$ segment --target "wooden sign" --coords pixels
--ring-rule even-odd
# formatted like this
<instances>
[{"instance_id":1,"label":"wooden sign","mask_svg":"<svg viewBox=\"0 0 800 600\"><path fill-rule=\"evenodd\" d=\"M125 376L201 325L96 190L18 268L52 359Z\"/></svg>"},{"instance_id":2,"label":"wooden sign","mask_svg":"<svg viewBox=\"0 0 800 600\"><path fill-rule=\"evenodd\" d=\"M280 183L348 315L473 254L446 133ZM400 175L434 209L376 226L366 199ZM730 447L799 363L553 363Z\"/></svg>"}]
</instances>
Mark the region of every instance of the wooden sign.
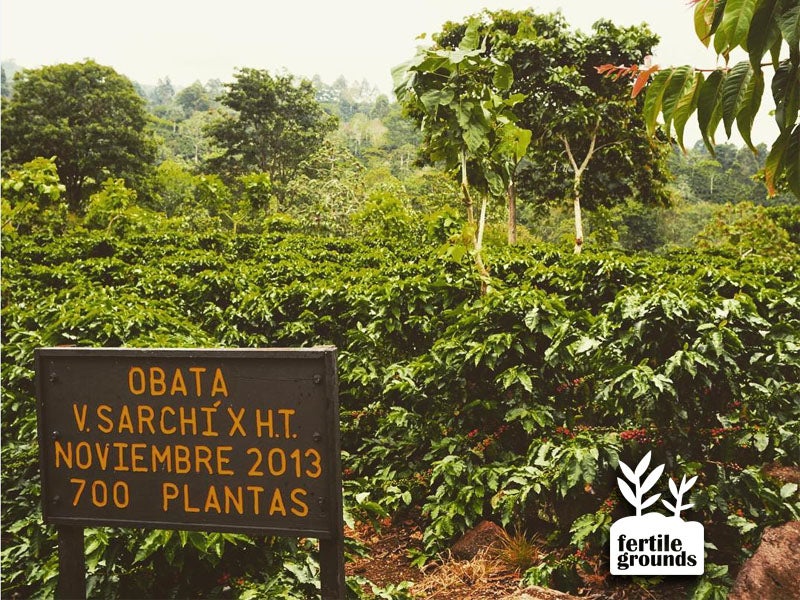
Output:
<instances>
[{"instance_id":1,"label":"wooden sign","mask_svg":"<svg viewBox=\"0 0 800 600\"><path fill-rule=\"evenodd\" d=\"M310 537L340 542L342 535L341 475L336 365L334 348L246 350L172 349L103 349L47 348L36 352L40 454L44 521L65 526L128 526Z\"/></svg>"}]
</instances>

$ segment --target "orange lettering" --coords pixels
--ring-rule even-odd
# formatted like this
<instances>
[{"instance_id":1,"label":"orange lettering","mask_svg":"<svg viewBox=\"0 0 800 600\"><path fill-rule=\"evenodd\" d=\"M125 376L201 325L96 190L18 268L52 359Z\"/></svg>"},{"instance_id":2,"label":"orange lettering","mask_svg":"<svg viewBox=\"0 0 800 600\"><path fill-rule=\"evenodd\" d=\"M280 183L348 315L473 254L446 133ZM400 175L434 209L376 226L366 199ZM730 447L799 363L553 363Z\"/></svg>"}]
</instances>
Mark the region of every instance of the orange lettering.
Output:
<instances>
[{"instance_id":1,"label":"orange lettering","mask_svg":"<svg viewBox=\"0 0 800 600\"><path fill-rule=\"evenodd\" d=\"M95 451L100 465L102 470L106 470L108 461L108 457L110 449L110 445L107 443L102 446L99 442L95 442Z\"/></svg>"},{"instance_id":2,"label":"orange lettering","mask_svg":"<svg viewBox=\"0 0 800 600\"><path fill-rule=\"evenodd\" d=\"M200 512L200 507L194 507L190 506L189 501L189 488L188 484L184 484L183 486L184 504L184 508L185 512L190 513Z\"/></svg>"},{"instance_id":3,"label":"orange lettering","mask_svg":"<svg viewBox=\"0 0 800 600\"><path fill-rule=\"evenodd\" d=\"M151 459L152 457L152 471L156 473L159 469L159 465L165 465L166 472L171 473L172 471L172 456L171 447L165 446L163 453L159 451L158 447L152 445Z\"/></svg>"},{"instance_id":4,"label":"orange lettering","mask_svg":"<svg viewBox=\"0 0 800 600\"><path fill-rule=\"evenodd\" d=\"M128 446L128 443L120 442L113 443L113 447L117 449L118 453L118 463L113 470L118 471L129 471L130 469L125 464L125 450Z\"/></svg>"},{"instance_id":5,"label":"orange lettering","mask_svg":"<svg viewBox=\"0 0 800 600\"><path fill-rule=\"evenodd\" d=\"M197 426L196 411L195 407L190 407L189 410L190 416L186 417L185 407L181 406L179 409L179 421L181 429L181 435L187 435L186 425L191 425L191 429L192 435L197 435Z\"/></svg>"},{"instance_id":6,"label":"orange lettering","mask_svg":"<svg viewBox=\"0 0 800 600\"><path fill-rule=\"evenodd\" d=\"M245 408L241 408L238 413L238 415L234 412L233 408L229 407L228 406L227 411L233 422L230 430L228 436L231 437L233 436L235 431L238 431L242 437L246 437L246 433L241 424L241 420L242 420L245 414Z\"/></svg>"},{"instance_id":7,"label":"orange lettering","mask_svg":"<svg viewBox=\"0 0 800 600\"><path fill-rule=\"evenodd\" d=\"M170 391L170 395L174 396L177 391L180 391L184 397L187 396L188 392L182 373L180 369L176 369L174 374Z\"/></svg>"},{"instance_id":8,"label":"orange lettering","mask_svg":"<svg viewBox=\"0 0 800 600\"><path fill-rule=\"evenodd\" d=\"M144 460L144 456L137 451L147 448L147 444L143 443L132 443L131 448L132 465L131 467L133 472L146 472L148 471L146 466L140 466L140 462Z\"/></svg>"},{"instance_id":9,"label":"orange lettering","mask_svg":"<svg viewBox=\"0 0 800 600\"><path fill-rule=\"evenodd\" d=\"M216 463L217 469L217 473L220 475L233 475L234 471L233 470L222 468L230 462L230 458L225 454L234 448L231 446L217 446L217 459Z\"/></svg>"},{"instance_id":10,"label":"orange lettering","mask_svg":"<svg viewBox=\"0 0 800 600\"><path fill-rule=\"evenodd\" d=\"M150 393L153 396L160 396L166 394L166 388L165 373L163 369L159 367L151 367L149 370L149 375L150 379L149 383Z\"/></svg>"},{"instance_id":11,"label":"orange lettering","mask_svg":"<svg viewBox=\"0 0 800 600\"><path fill-rule=\"evenodd\" d=\"M273 414L272 409L266 410L266 420L261 418L261 409L256 409L256 415L257 437L262 437L262 430L265 426L268 431L267 437L273 437Z\"/></svg>"},{"instance_id":12,"label":"orange lettering","mask_svg":"<svg viewBox=\"0 0 800 600\"><path fill-rule=\"evenodd\" d=\"M174 454L175 472L181 474L189 473L191 469L191 462L189 459L190 454L188 446L178 445L174 447Z\"/></svg>"},{"instance_id":13,"label":"orange lettering","mask_svg":"<svg viewBox=\"0 0 800 600\"><path fill-rule=\"evenodd\" d=\"M260 512L260 505L259 494L264 491L264 488L260 486L246 486L246 490L253 492L253 498L254 514L259 516Z\"/></svg>"},{"instance_id":14,"label":"orange lettering","mask_svg":"<svg viewBox=\"0 0 800 600\"><path fill-rule=\"evenodd\" d=\"M162 510L166 513L168 509L169 501L179 498L179 490L176 484L165 482L162 485Z\"/></svg>"},{"instance_id":15,"label":"orange lettering","mask_svg":"<svg viewBox=\"0 0 800 600\"><path fill-rule=\"evenodd\" d=\"M293 409L279 409L278 413L284 416L284 436L287 440L291 437L290 426L290 416L294 415L296 411Z\"/></svg>"},{"instance_id":16,"label":"orange lettering","mask_svg":"<svg viewBox=\"0 0 800 600\"><path fill-rule=\"evenodd\" d=\"M54 443L55 455L55 467L58 468L61 466L61 462L63 459L64 464L67 468L72 469L73 461L72 442L66 442L66 451L61 442L56 440Z\"/></svg>"},{"instance_id":17,"label":"orange lettering","mask_svg":"<svg viewBox=\"0 0 800 600\"><path fill-rule=\"evenodd\" d=\"M225 514L230 514L232 504L238 513L239 514L243 514L244 510L243 505L243 491L241 486L236 487L236 497L228 486L224 486L225 510ZM255 514L258 514L258 507L256 504Z\"/></svg>"},{"instance_id":18,"label":"orange lettering","mask_svg":"<svg viewBox=\"0 0 800 600\"><path fill-rule=\"evenodd\" d=\"M153 408L147 405L137 405L138 427L138 431L141 435L144 429L143 425L147 425L151 434L155 434L155 429L153 425L153 420L155 415Z\"/></svg>"},{"instance_id":19,"label":"orange lettering","mask_svg":"<svg viewBox=\"0 0 800 600\"><path fill-rule=\"evenodd\" d=\"M197 446L195 449L195 470L198 474L200 471L200 466L204 465L209 475L214 474L211 464L212 453L209 447L203 446Z\"/></svg>"},{"instance_id":20,"label":"orange lettering","mask_svg":"<svg viewBox=\"0 0 800 600\"><path fill-rule=\"evenodd\" d=\"M79 416L78 409L78 405L73 402L73 411L77 427L81 433L85 430L87 411L87 405L85 404L82 405L82 412Z\"/></svg>"},{"instance_id":21,"label":"orange lettering","mask_svg":"<svg viewBox=\"0 0 800 600\"><path fill-rule=\"evenodd\" d=\"M216 368L214 379L212 385L211 395L213 398L216 394L218 392L222 393L227 399L228 395L228 392L226 383L222 375L221 368Z\"/></svg>"},{"instance_id":22,"label":"orange lettering","mask_svg":"<svg viewBox=\"0 0 800 600\"><path fill-rule=\"evenodd\" d=\"M134 433L134 430L129 407L127 405L123 405L119 415L118 432L125 430L129 433Z\"/></svg>"},{"instance_id":23,"label":"orange lettering","mask_svg":"<svg viewBox=\"0 0 800 600\"><path fill-rule=\"evenodd\" d=\"M170 428L167 428L165 424L165 414L168 413L172 414L173 416L176 414L174 409L169 406L164 406L161 410L159 425L161 432L168 435L175 433L177 429L175 425Z\"/></svg>"},{"instance_id":24,"label":"orange lettering","mask_svg":"<svg viewBox=\"0 0 800 600\"><path fill-rule=\"evenodd\" d=\"M202 393L201 382L201 374L206 372L206 368L200 367L192 367L188 370L195 375L196 393L197 397L200 397Z\"/></svg>"},{"instance_id":25,"label":"orange lettering","mask_svg":"<svg viewBox=\"0 0 800 600\"><path fill-rule=\"evenodd\" d=\"M113 429L114 425L113 420L104 413L111 412L112 408L107 405L99 405L96 410L97 415L100 420L104 422L105 425L102 424L98 425L98 429L103 433L110 433Z\"/></svg>"},{"instance_id":26,"label":"orange lettering","mask_svg":"<svg viewBox=\"0 0 800 600\"><path fill-rule=\"evenodd\" d=\"M269 510L269 514L270 516L279 511L283 516L286 516L286 512L282 496L279 488L275 488Z\"/></svg>"},{"instance_id":27,"label":"orange lettering","mask_svg":"<svg viewBox=\"0 0 800 600\"><path fill-rule=\"evenodd\" d=\"M205 412L206 418L206 427L202 433L203 437L217 437L219 434L213 429L212 420L212 415L217 412L217 408L221 401L217 401L212 407L201 407L201 411Z\"/></svg>"},{"instance_id":28,"label":"orange lettering","mask_svg":"<svg viewBox=\"0 0 800 600\"><path fill-rule=\"evenodd\" d=\"M292 514L298 517L304 517L308 515L308 505L303 501L297 497L301 495L306 497L307 493L305 489L299 488L295 488L290 492L290 497L295 506L290 509Z\"/></svg>"},{"instance_id":29,"label":"orange lettering","mask_svg":"<svg viewBox=\"0 0 800 600\"><path fill-rule=\"evenodd\" d=\"M215 509L218 514L222 512L221 506L219 501L215 487L213 485L209 487L207 495L206 502L204 506L204 512L209 512L210 509Z\"/></svg>"},{"instance_id":30,"label":"orange lettering","mask_svg":"<svg viewBox=\"0 0 800 600\"><path fill-rule=\"evenodd\" d=\"M92 465L92 457L91 448L88 442L83 441L77 444L75 448L75 458L76 466L81 469L89 469ZM83 458L81 455L81 451L83 451Z\"/></svg>"},{"instance_id":31,"label":"orange lettering","mask_svg":"<svg viewBox=\"0 0 800 600\"><path fill-rule=\"evenodd\" d=\"M146 388L146 379L144 371L139 367L132 367L129 371L128 377L129 391L135 395L140 395L144 393ZM138 375L138 385L134 383L135 375Z\"/></svg>"}]
</instances>

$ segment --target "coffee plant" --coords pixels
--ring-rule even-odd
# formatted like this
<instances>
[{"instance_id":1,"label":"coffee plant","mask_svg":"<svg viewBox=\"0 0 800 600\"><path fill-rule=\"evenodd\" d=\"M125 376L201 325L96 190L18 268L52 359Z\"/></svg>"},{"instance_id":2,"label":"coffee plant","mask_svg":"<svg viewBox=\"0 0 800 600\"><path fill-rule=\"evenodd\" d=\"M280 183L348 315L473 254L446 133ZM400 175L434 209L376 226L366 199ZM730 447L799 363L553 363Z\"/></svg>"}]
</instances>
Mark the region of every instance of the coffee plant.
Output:
<instances>
[{"instance_id":1,"label":"coffee plant","mask_svg":"<svg viewBox=\"0 0 800 600\"><path fill-rule=\"evenodd\" d=\"M586 252L578 256L541 245L487 247L485 260L492 282L486 295L468 256L447 243L453 212L443 211L430 221L386 228L362 214L360 238L331 238L276 230L254 234L184 226L180 220L164 219L129 227L71 225L66 232L34 224L7 231L2 242L3 592L11 598L52 596L57 572L55 529L42 524L32 351L41 346L246 347L333 345L338 346L346 513L363 521L414 513L424 521L423 549L414 558L419 565L441 553L461 533L484 517L536 533L550 545L546 561L528 570L524 580L569 587L587 556L604 557L611 522L630 513L615 488L620 461L635 465L649 450L674 481L698 477L685 499L686 517L705 523L710 569L698 582L697 595L722 593L739 564L754 550L765 527L800 517L798 483L780 478L783 471L800 467L800 262L712 248L705 252L678 251L660 256ZM86 530L87 589L91 597L313 597L318 574L311 541L212 533L101 529ZM371 592L381 597L408 597L405 585ZM371 586L355 577L348 586L355 596Z\"/></svg>"}]
</instances>

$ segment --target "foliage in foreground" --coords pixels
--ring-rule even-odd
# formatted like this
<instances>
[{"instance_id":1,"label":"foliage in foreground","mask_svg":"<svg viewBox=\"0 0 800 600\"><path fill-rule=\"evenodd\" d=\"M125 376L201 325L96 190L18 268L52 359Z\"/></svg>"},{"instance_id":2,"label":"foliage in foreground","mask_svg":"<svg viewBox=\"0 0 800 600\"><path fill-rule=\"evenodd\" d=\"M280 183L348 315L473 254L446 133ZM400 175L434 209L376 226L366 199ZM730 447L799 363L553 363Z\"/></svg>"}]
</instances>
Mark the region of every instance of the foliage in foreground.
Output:
<instances>
[{"instance_id":1,"label":"foliage in foreground","mask_svg":"<svg viewBox=\"0 0 800 600\"><path fill-rule=\"evenodd\" d=\"M55 583L54 532L40 521L32 349L50 345L267 347L335 344L339 349L346 504L349 514L362 519L420 508L427 523L420 563L441 551L462 531L483 517L537 532L549 544L544 562L526 571L525 580L570 588L586 555L604 556L610 522L629 513L615 491L617 461L635 462L650 449L674 479L699 475L687 516L705 523L710 569L697 591L725 589L726 574L753 550L765 526L800 517L797 486L775 478L779 466L800 467L800 287L795 259L726 255L723 249L658 257L591 254L575 257L538 246L492 249L487 256L493 286L484 296L468 257L446 242L453 224L444 216L427 224L398 222L398 239L367 235L359 241L279 233L262 236L175 232L155 223L148 230L126 229L126 235L76 228L65 234L10 232L3 237L3 551L3 591L10 596L49 596ZM317 579L311 544L301 541L181 532L95 529L86 533L90 592L92 597L308 597Z\"/></svg>"}]
</instances>

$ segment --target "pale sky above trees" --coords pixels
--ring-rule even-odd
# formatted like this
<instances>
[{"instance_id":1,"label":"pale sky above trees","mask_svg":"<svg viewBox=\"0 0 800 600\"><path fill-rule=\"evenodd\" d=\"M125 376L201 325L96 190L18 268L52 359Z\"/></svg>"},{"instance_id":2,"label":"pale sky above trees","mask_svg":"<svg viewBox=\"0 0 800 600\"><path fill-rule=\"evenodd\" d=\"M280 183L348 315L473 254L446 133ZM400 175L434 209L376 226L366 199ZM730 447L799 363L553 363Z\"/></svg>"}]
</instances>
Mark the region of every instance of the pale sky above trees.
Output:
<instances>
[{"instance_id":1,"label":"pale sky above trees","mask_svg":"<svg viewBox=\"0 0 800 600\"><path fill-rule=\"evenodd\" d=\"M316 74L329 83L341 75L350 81L366 79L387 94L391 91L390 69L414 55L416 46L427 41L415 39L421 34L438 32L446 20L460 20L483 9L533 9L541 13L561 10L572 27L586 31L600 18L609 18L621 26L646 22L662 38L654 61L663 66L686 64L707 68L717 65L713 51L706 50L694 35L691 5L685 0L406 0L397 3L378 0L309 0L277 1L229 0L222 2L203 0L140 0L136 3L101 0L3 0L0 4L0 57L26 67L94 59L143 84L152 84L168 76L177 88L213 78L228 82L238 66L288 72L310 78ZM774 108L765 96L761 122L754 130L754 142L773 139L776 130L767 112ZM695 136L687 130L688 140Z\"/></svg>"}]
</instances>

